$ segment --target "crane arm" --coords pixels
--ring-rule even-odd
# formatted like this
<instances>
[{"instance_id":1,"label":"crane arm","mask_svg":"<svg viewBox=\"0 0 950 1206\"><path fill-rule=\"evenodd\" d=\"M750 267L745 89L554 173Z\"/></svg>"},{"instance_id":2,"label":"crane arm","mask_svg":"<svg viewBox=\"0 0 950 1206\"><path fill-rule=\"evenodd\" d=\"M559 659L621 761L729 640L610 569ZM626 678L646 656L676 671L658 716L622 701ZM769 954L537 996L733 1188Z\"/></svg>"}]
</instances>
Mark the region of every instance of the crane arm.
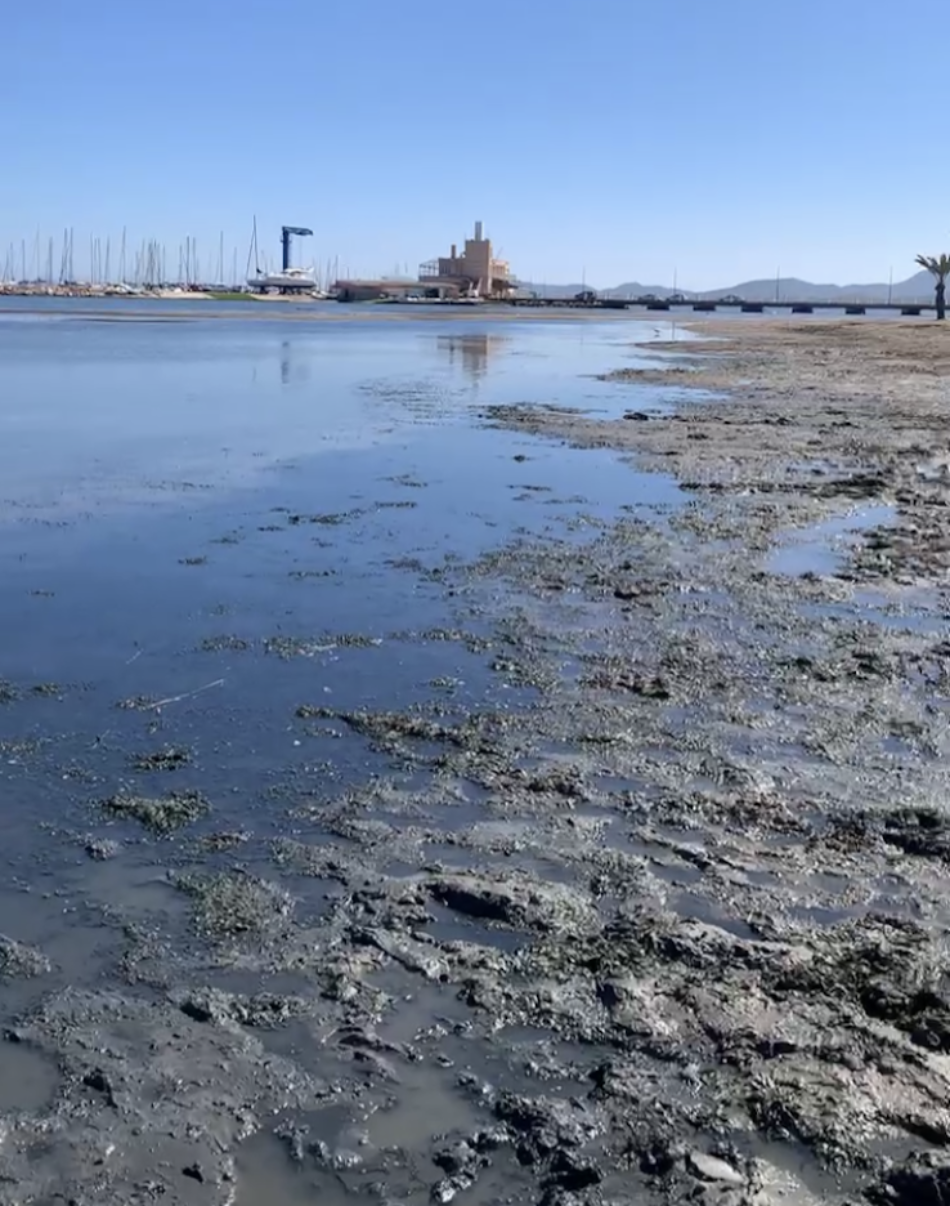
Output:
<instances>
[{"instance_id":1,"label":"crane arm","mask_svg":"<svg viewBox=\"0 0 950 1206\"><path fill-rule=\"evenodd\" d=\"M293 236L299 236L304 237L312 235L312 230L308 228L284 225L282 228L282 265L285 272L289 269L291 260L291 245Z\"/></svg>"}]
</instances>

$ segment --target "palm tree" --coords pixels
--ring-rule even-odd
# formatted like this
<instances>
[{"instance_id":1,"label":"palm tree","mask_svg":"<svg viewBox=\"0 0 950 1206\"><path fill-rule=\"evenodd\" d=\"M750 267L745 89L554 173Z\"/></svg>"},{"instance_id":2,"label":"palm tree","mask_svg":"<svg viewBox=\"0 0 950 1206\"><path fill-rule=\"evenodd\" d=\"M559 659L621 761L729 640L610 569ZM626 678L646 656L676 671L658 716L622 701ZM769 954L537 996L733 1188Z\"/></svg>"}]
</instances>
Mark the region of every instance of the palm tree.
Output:
<instances>
[{"instance_id":1,"label":"palm tree","mask_svg":"<svg viewBox=\"0 0 950 1206\"><path fill-rule=\"evenodd\" d=\"M937 257L918 255L915 261L918 265L930 272L935 277L935 297L936 315L938 320L944 320L946 316L945 294L947 277L950 276L950 256L943 254Z\"/></svg>"}]
</instances>

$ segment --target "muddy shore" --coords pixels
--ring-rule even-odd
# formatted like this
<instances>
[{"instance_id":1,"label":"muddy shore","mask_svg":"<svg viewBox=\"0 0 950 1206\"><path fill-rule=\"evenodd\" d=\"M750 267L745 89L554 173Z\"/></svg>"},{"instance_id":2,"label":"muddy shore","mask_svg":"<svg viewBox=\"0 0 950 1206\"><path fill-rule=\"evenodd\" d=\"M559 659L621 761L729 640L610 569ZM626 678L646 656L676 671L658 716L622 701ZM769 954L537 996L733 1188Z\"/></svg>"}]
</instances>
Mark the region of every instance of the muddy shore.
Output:
<instances>
[{"instance_id":1,"label":"muddy shore","mask_svg":"<svg viewBox=\"0 0 950 1206\"><path fill-rule=\"evenodd\" d=\"M266 861L247 857L258 835L229 826L225 804L190 790L188 740L159 700L128 698L115 711L142 789L92 788L51 838L105 876L136 851L153 865L154 910L111 914L109 979L76 986L58 954L26 940L8 906L0 939L1 1069L30 1092L0 1091L0 1203L232 1203L332 1201L760 1206L873 1203L930 1206L950 1200L950 985L947 978L950 739L950 338L938 324L694 322L695 342L648 345L657 363L609 374L626 414L535 405L485 408L484 425L577 449L577 491L584 493L585 450L602 449L676 479L682 505L577 518L558 538L523 536L472 560L444 553L399 568L452 601L455 628L419 631L396 616L386 645L457 648L485 663L508 706L473 708L441 677L422 702L370 710L334 707L316 687L282 718L309 768L276 780L259 818ZM365 752L364 779L338 787L334 761L350 747ZM0 679L0 703L12 717L32 688ZM246 641L222 636L208 658L250 656ZM371 659L381 642L350 632L336 642ZM637 384L669 390L670 405L642 406ZM300 649L267 647L274 673ZM31 758L22 747L6 736L4 758Z\"/></svg>"}]
</instances>

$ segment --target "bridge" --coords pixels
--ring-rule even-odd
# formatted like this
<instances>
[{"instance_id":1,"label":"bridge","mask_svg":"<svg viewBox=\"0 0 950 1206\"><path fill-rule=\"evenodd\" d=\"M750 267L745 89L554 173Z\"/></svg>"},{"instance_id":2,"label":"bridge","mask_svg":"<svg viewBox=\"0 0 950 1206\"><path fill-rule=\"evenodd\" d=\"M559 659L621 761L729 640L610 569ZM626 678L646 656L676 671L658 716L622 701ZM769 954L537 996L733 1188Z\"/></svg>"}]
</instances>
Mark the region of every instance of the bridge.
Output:
<instances>
[{"instance_id":1,"label":"bridge","mask_svg":"<svg viewBox=\"0 0 950 1206\"><path fill-rule=\"evenodd\" d=\"M627 298L595 297L546 298L540 297L507 299L509 304L516 306L622 310L633 309L662 312L690 310L694 312L709 313L726 310L755 314L786 312L793 314L812 314L816 312L840 312L849 316L865 315L870 311L898 312L903 316L919 316L926 311L935 311L934 302L870 302L818 301L812 302L785 300L762 302L728 298L692 300L675 300L656 298Z\"/></svg>"}]
</instances>

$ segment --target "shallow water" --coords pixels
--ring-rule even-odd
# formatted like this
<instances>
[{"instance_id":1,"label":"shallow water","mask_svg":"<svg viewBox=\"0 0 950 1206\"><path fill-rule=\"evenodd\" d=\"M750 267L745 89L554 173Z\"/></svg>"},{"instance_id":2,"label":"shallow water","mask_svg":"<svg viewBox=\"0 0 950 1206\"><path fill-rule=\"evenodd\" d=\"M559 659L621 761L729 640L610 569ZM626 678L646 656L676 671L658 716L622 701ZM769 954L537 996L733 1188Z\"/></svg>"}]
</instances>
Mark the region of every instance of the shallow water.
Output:
<instances>
[{"instance_id":1,"label":"shallow water","mask_svg":"<svg viewBox=\"0 0 950 1206\"><path fill-rule=\"evenodd\" d=\"M301 703L339 709L399 709L440 699L449 708L510 709L532 695L491 672L492 654L427 631L455 628L457 616L438 574L443 565L502 546L516 534L584 540L623 507L669 510L681 495L669 476L638 473L607 452L580 452L485 426L484 408L501 403L557 404L620 414L636 395L593 379L597 373L637 361L633 340L653 338L649 323L484 324L472 319L357 323L192 319L176 322L100 321L77 307L26 315L6 304L0 311L0 627L0 790L4 799L6 891L0 901L0 931L50 954L50 977L0 987L0 1027L53 987L102 981L121 953L124 927L159 935L181 953L192 948L190 901L172 883L179 870L256 866L275 879L269 839L290 833L311 844L328 840L318 820L290 819L291 806L331 799L348 785L389 769L389 760L341 723L297 719ZM149 833L134 822L104 816L98 802L123 791L151 797L189 788L205 793L211 813L178 834ZM317 917L327 909L327 881L288 873L282 880L298 900L297 918ZM136 760L170 749L182 754L177 770L144 771ZM249 835L238 845L213 854L196 843L222 830ZM98 862L85 853L90 839L119 841L116 857Z\"/></svg>"},{"instance_id":2,"label":"shallow water","mask_svg":"<svg viewBox=\"0 0 950 1206\"><path fill-rule=\"evenodd\" d=\"M22 326L0 321L0 561L0 625L17 639L6 643L0 677L15 685L21 697L0 712L0 741L57 730L56 760L74 762L102 783L123 779L113 746L151 719L161 730L156 745L177 740L196 751L196 764L175 777L246 791L268 762L293 756L292 707L306 700L343 708L419 701L439 674L459 677L469 697L489 690L485 661L453 643L410 648L390 636L450 624L441 586L418 573L502 544L515 532L560 532L575 515L608 518L621 504L668 505L679 497L672 479L636 473L608 454L577 452L479 427L478 415L490 403L536 401L581 406L611 398L610 388L583 376L628 356L637 328L506 325L504 332L477 330L472 322L333 325L201 320L169 324L98 323L77 318ZM159 713L116 713L117 701L141 695L155 701L179 697ZM64 809L78 786L60 771L52 801L43 788L45 808ZM263 656L263 640L289 641L300 657ZM381 645L332 647L339 634L358 634Z\"/></svg>"},{"instance_id":3,"label":"shallow water","mask_svg":"<svg viewBox=\"0 0 950 1206\"><path fill-rule=\"evenodd\" d=\"M896 513L894 506L882 503L867 506L817 523L806 529L790 533L768 558L767 568L770 573L796 576L808 573L824 576L834 575L844 564L848 549L856 543L861 532L867 531L892 521Z\"/></svg>"}]
</instances>

